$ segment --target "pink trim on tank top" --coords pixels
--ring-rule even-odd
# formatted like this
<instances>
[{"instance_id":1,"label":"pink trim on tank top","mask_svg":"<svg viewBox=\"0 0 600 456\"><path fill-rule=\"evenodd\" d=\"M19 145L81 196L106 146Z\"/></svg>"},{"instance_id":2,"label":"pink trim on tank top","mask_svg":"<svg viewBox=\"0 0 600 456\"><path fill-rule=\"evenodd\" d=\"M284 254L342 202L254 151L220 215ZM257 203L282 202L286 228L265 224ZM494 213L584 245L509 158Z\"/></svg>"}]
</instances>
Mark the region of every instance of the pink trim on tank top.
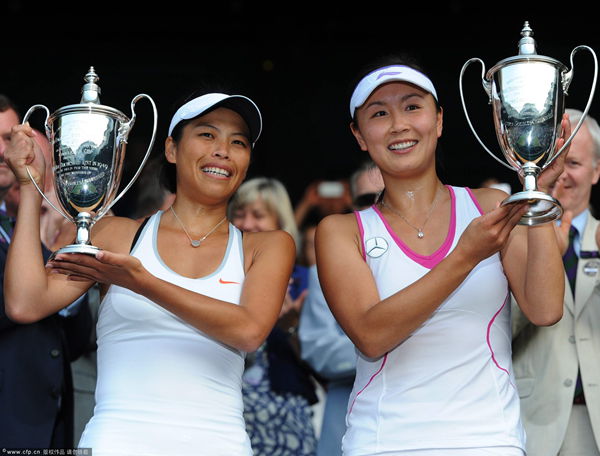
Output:
<instances>
[{"instance_id":1,"label":"pink trim on tank top","mask_svg":"<svg viewBox=\"0 0 600 456\"><path fill-rule=\"evenodd\" d=\"M509 382L516 390L515 386L510 378L510 372L505 368L500 365L496 359L494 351L491 342L491 329L495 320L500 313L506 305L510 297L510 293L507 293L507 295L501 306L489 322L487 327L486 338L486 342L488 346L491 356L492 361L498 369L505 373L509 376Z\"/></svg>"},{"instance_id":2,"label":"pink trim on tank top","mask_svg":"<svg viewBox=\"0 0 600 456\"><path fill-rule=\"evenodd\" d=\"M386 353L383 358L382 364L381 365L378 370L374 373L366 384L356 395L353 400L348 412L348 416L349 415L353 412L352 411L354 404L358 398L358 396L366 390L366 389L372 382L382 371L387 361L388 353Z\"/></svg>"},{"instance_id":3,"label":"pink trim on tank top","mask_svg":"<svg viewBox=\"0 0 600 456\"><path fill-rule=\"evenodd\" d=\"M456 197L453 188L447 185L451 199L451 217L447 235L445 240L439 248L429 256L421 255L415 252L400 239L393 230L377 206L373 206L373 208L380 218L392 238L403 252L410 258L417 263L426 268L431 269L444 259L451 247L454 241L456 226Z\"/></svg>"},{"instance_id":4,"label":"pink trim on tank top","mask_svg":"<svg viewBox=\"0 0 600 456\"><path fill-rule=\"evenodd\" d=\"M476 207L481 215L485 214L484 213L484 212L475 196L473 192L470 188L466 187L465 186L466 191L467 191Z\"/></svg>"},{"instance_id":5,"label":"pink trim on tank top","mask_svg":"<svg viewBox=\"0 0 600 456\"><path fill-rule=\"evenodd\" d=\"M356 217L358 226L362 249L362 254L363 260L367 261L366 260L366 254L364 238L364 228L361 217L358 211L354 211L354 213Z\"/></svg>"}]
</instances>

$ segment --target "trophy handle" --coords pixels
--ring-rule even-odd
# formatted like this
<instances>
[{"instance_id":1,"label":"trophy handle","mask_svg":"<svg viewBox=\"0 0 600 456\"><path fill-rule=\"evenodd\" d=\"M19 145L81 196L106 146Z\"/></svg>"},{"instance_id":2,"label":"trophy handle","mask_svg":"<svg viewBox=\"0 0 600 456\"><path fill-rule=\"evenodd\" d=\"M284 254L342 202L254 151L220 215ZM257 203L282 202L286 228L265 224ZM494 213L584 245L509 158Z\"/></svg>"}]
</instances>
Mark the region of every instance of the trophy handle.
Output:
<instances>
[{"instance_id":1,"label":"trophy handle","mask_svg":"<svg viewBox=\"0 0 600 456\"><path fill-rule=\"evenodd\" d=\"M127 185L111 203L99 211L93 221L94 223L108 212L130 188L139 176L152 150L156 135L157 125L157 110L154 102L152 98L145 94L138 94L133 99L131 103L132 116L129 122L125 124L122 128L124 128L128 131L132 128L135 121L136 120L135 105L140 99L145 98L149 101L152 107L154 120L153 123L153 127L152 136L147 150L135 174Z\"/></svg>"},{"instance_id":2,"label":"trophy handle","mask_svg":"<svg viewBox=\"0 0 600 456\"><path fill-rule=\"evenodd\" d=\"M29 177L38 192L50 206L67 220L72 222L76 221L62 210L57 207L47 198L42 189L41 190L33 177L30 172L29 167L26 166L26 170ZM36 110L40 109L44 109L46 112L46 117L44 122L45 134L48 139L50 128L49 130L48 121L50 114L49 109L44 105L38 104L32 106L26 113L23 118L22 124L28 123L29 118Z\"/></svg>"},{"instance_id":3,"label":"trophy handle","mask_svg":"<svg viewBox=\"0 0 600 456\"><path fill-rule=\"evenodd\" d=\"M459 85L461 100L467 121L475 137L480 144L489 155L501 164L514 172L515 169L499 158L485 145L476 132L473 126L468 113L464 97L462 79L463 81L463 75L467 67L474 62L479 62L482 67L481 78L483 87L488 96L490 104L491 102L491 84L485 77L485 64L480 58L470 58L463 66L460 73Z\"/></svg>"},{"instance_id":4,"label":"trophy handle","mask_svg":"<svg viewBox=\"0 0 600 456\"><path fill-rule=\"evenodd\" d=\"M570 144L586 118L594 96L597 79L598 69L598 64L596 55L592 48L582 45L573 49L570 56L571 70L564 74L562 77L563 90L566 95L574 74L574 64L573 59L575 54L580 50L588 50L592 55L594 62L594 75L590 92L587 104L577 125L565 143L548 161L545 166L550 165Z\"/></svg>"}]
</instances>

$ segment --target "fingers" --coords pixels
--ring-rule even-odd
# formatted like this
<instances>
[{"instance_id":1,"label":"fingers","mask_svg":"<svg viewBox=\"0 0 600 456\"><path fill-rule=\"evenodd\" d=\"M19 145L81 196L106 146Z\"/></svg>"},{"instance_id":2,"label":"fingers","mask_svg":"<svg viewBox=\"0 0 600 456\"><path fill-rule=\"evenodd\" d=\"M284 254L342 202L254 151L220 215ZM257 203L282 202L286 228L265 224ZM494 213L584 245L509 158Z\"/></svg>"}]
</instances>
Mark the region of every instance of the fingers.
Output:
<instances>
[{"instance_id":1,"label":"fingers","mask_svg":"<svg viewBox=\"0 0 600 456\"><path fill-rule=\"evenodd\" d=\"M517 208L527 207L527 204L524 203L520 204L510 204L502 205L501 202L497 202L496 208L482 216L485 221L490 224L493 225L507 219L508 216L510 218L512 212L516 210L521 210Z\"/></svg>"},{"instance_id":2,"label":"fingers","mask_svg":"<svg viewBox=\"0 0 600 456\"><path fill-rule=\"evenodd\" d=\"M527 211L530 206L526 203L514 203L500 206L481 217L481 228L483 231L483 237L480 239L489 246L491 250L496 251L501 248L507 240L511 232L519 222L522 217Z\"/></svg>"},{"instance_id":3,"label":"fingers","mask_svg":"<svg viewBox=\"0 0 600 456\"><path fill-rule=\"evenodd\" d=\"M572 130L572 126L570 120L569 115L565 113L561 119L561 123L562 133L556 144L556 150L559 150L563 146L567 139L571 136Z\"/></svg>"},{"instance_id":4,"label":"fingers","mask_svg":"<svg viewBox=\"0 0 600 456\"><path fill-rule=\"evenodd\" d=\"M4 153L4 159L7 163L21 184L27 184L30 180L25 168L35 162L33 175L37 182L41 179L39 170L45 166L42 153L35 139L35 134L33 129L27 124L13 126L11 134L11 140L9 145ZM36 155L38 156L36 161Z\"/></svg>"},{"instance_id":5,"label":"fingers","mask_svg":"<svg viewBox=\"0 0 600 456\"><path fill-rule=\"evenodd\" d=\"M16 125L12 127L11 131L11 135L15 135L21 133L33 138L35 137L35 134L33 129L28 122L24 122L26 123Z\"/></svg>"},{"instance_id":6,"label":"fingers","mask_svg":"<svg viewBox=\"0 0 600 456\"><path fill-rule=\"evenodd\" d=\"M109 252L104 250L101 250L95 254L95 260L103 264L111 265L116 266L122 266L124 262L124 258L123 255L120 255L113 252Z\"/></svg>"},{"instance_id":7,"label":"fingers","mask_svg":"<svg viewBox=\"0 0 600 456\"><path fill-rule=\"evenodd\" d=\"M529 204L525 203L519 204L514 204L510 211L505 224L504 229L508 229L509 233L517 225L523 216L527 212L529 208Z\"/></svg>"},{"instance_id":8,"label":"fingers","mask_svg":"<svg viewBox=\"0 0 600 456\"><path fill-rule=\"evenodd\" d=\"M543 170L537 178L538 189L543 192L548 193L552 192L553 196L558 199L555 193L557 193L556 186L558 183L560 177L564 170L565 161L570 147L569 145L557 156L553 159L552 163L545 168ZM561 122L562 132L561 137L556 141L555 152L559 152L565 144L567 139L570 138L572 133L570 120L568 115L564 114Z\"/></svg>"},{"instance_id":9,"label":"fingers","mask_svg":"<svg viewBox=\"0 0 600 456\"><path fill-rule=\"evenodd\" d=\"M571 124L569 115L566 113L564 113L562 118L561 123L563 130L563 138L568 138L571 136L572 132L572 126Z\"/></svg>"},{"instance_id":10,"label":"fingers","mask_svg":"<svg viewBox=\"0 0 600 456\"><path fill-rule=\"evenodd\" d=\"M525 214L530 206L526 203L516 203L503 206L505 210L499 213L506 215L497 222L498 228L496 239L499 247L503 246L511 232L519 222L524 214Z\"/></svg>"},{"instance_id":11,"label":"fingers","mask_svg":"<svg viewBox=\"0 0 600 456\"><path fill-rule=\"evenodd\" d=\"M555 183L552 190L551 196L560 201L562 194L563 196L564 188L564 182L560 179L558 179Z\"/></svg>"},{"instance_id":12,"label":"fingers","mask_svg":"<svg viewBox=\"0 0 600 456\"><path fill-rule=\"evenodd\" d=\"M98 281L98 267L100 264L93 256L81 254L58 254L53 260L48 262L47 267L51 269L51 273L57 273L67 275L69 279L73 279L76 277L81 277L90 280Z\"/></svg>"},{"instance_id":13,"label":"fingers","mask_svg":"<svg viewBox=\"0 0 600 456\"><path fill-rule=\"evenodd\" d=\"M561 221L560 227L561 231L567 234L568 235L572 223L573 217L573 212L569 210L566 210L563 214Z\"/></svg>"}]
</instances>

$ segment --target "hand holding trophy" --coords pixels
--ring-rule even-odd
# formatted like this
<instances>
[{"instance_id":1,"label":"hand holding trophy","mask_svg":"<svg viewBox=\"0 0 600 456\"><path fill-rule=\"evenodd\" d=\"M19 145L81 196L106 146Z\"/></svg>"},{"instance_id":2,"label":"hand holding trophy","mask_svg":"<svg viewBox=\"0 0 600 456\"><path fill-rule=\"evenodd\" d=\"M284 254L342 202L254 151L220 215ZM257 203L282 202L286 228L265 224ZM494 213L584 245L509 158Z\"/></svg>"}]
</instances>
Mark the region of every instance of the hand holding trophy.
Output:
<instances>
[{"instance_id":1,"label":"hand holding trophy","mask_svg":"<svg viewBox=\"0 0 600 456\"><path fill-rule=\"evenodd\" d=\"M91 226L107 213L132 185L139 175L150 154L155 140L157 125L157 113L154 101L148 95L140 94L133 98L131 103L132 117L128 118L121 112L111 107L101 105L99 100L100 88L97 84L99 78L92 66L86 75L80 104L64 106L51 115L47 107L43 105L33 105L24 116L23 123L27 122L32 113L38 109L46 110L45 131L52 148L52 171L57 198L60 208L56 207L44 194L28 171L29 176L37 189L51 207L72 223L76 224L77 232L75 241L53 253L52 258L60 253L81 253L95 255L100 249L91 244L90 233ZM152 106L154 117L152 137L148 148L136 173L120 193L116 195L121 179L127 139L136 119L135 104L142 98L148 99Z\"/></svg>"},{"instance_id":2,"label":"hand holding trophy","mask_svg":"<svg viewBox=\"0 0 600 456\"><path fill-rule=\"evenodd\" d=\"M503 165L519 173L523 181L523 191L514 194L503 201L502 205L527 201L530 207L518 223L531 226L549 222L560 218L563 211L559 201L548 194L537 189L537 177L546 168L566 149L581 126L589 110L594 95L597 77L597 60L594 52L589 46L577 46L571 53L571 70L556 59L537 54L532 28L525 22L519 43L519 54L500 61L486 73L483 61L478 58L472 58L465 63L460 74L460 92L463 108L470 127L478 141L489 154ZM465 70L473 61L482 64L482 84L492 106L496 135L506 162L500 159L486 147L475 131L469 117L464 98L462 81ZM561 122L565 109L565 98L573 77L573 57L579 50L588 50L594 58L594 75L590 95L582 117L562 147L556 148L557 140L563 135Z\"/></svg>"}]
</instances>

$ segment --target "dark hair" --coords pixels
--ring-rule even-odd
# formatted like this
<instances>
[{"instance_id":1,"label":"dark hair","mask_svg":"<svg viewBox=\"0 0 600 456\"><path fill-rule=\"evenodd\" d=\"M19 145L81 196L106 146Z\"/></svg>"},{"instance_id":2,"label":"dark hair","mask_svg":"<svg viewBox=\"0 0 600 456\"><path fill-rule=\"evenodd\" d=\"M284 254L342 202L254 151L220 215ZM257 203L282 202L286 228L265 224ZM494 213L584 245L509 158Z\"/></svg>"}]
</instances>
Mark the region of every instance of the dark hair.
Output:
<instances>
[{"instance_id":1,"label":"dark hair","mask_svg":"<svg viewBox=\"0 0 600 456\"><path fill-rule=\"evenodd\" d=\"M395 65L400 65L409 67L427 76L427 72L421 63L412 55L400 53L402 54L391 54L380 57L370 62L361 69L356 77L352 81L347 99L350 100L351 95L360 81L367 75L380 68ZM438 100L434 97L434 101L438 112L441 112L441 105ZM356 126L357 124L356 115L354 114L352 121Z\"/></svg>"},{"instance_id":2,"label":"dark hair","mask_svg":"<svg viewBox=\"0 0 600 456\"><path fill-rule=\"evenodd\" d=\"M0 112L5 112L12 109L17 115L20 118L18 107L11 101L12 100L5 95L1 94L0 95Z\"/></svg>"},{"instance_id":3,"label":"dark hair","mask_svg":"<svg viewBox=\"0 0 600 456\"><path fill-rule=\"evenodd\" d=\"M183 96L178 98L172 106L169 118L170 120L177 110L186 103L196 98L209 93L234 93L222 83L206 83ZM176 193L176 165L167 161L166 156L162 155L159 177L159 181L166 189L172 193ZM181 138L182 132L186 125L195 119L187 119L179 122L174 128L170 136L172 137L175 143L179 142ZM207 111L200 115L204 115L211 111Z\"/></svg>"}]
</instances>

